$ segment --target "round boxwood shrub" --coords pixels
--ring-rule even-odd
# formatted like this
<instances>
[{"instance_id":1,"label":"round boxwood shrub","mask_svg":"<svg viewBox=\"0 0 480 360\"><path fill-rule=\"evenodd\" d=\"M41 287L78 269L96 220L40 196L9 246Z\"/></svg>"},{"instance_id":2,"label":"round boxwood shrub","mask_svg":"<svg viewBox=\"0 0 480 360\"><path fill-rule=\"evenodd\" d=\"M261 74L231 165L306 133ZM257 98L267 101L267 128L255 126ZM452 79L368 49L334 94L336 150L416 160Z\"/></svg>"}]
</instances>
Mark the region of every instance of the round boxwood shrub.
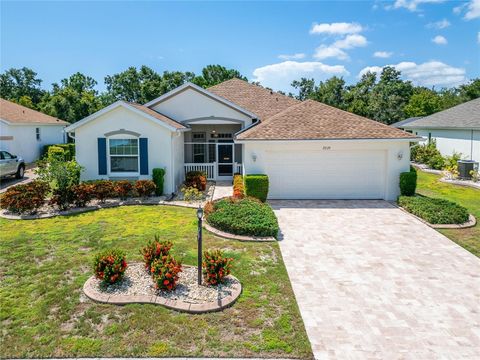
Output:
<instances>
[{"instance_id":1,"label":"round boxwood shrub","mask_svg":"<svg viewBox=\"0 0 480 360\"><path fill-rule=\"evenodd\" d=\"M220 230L239 235L258 236L264 237L269 236L276 237L279 230L278 221L273 211L270 206L254 198L248 197L241 199L232 197L228 198L223 198L208 204L208 208L205 214L207 222L214 227Z\"/></svg>"},{"instance_id":2,"label":"round boxwood shrub","mask_svg":"<svg viewBox=\"0 0 480 360\"><path fill-rule=\"evenodd\" d=\"M401 195L406 196L413 196L415 193L417 182L417 173L416 171L412 166L409 172L404 172L400 174L400 191Z\"/></svg>"},{"instance_id":3,"label":"round boxwood shrub","mask_svg":"<svg viewBox=\"0 0 480 360\"><path fill-rule=\"evenodd\" d=\"M261 174L251 174L244 177L245 193L248 196L254 197L264 202L266 201L268 195L269 185L269 180L267 175Z\"/></svg>"},{"instance_id":4,"label":"round boxwood shrub","mask_svg":"<svg viewBox=\"0 0 480 360\"><path fill-rule=\"evenodd\" d=\"M99 279L105 284L111 284L115 283L119 281L123 278L127 265L125 254L123 251L115 249L108 249L96 255L93 267L95 276Z\"/></svg>"}]
</instances>

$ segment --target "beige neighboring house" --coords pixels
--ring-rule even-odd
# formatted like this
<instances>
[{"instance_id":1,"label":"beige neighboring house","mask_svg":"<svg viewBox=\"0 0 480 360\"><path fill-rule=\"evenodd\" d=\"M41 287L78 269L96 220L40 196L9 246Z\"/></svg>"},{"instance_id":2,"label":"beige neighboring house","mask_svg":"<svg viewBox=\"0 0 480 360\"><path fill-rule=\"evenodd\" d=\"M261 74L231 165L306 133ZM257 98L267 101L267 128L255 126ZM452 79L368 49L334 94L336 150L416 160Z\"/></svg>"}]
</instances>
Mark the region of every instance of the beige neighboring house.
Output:
<instances>
[{"instance_id":1,"label":"beige neighboring house","mask_svg":"<svg viewBox=\"0 0 480 360\"><path fill-rule=\"evenodd\" d=\"M206 89L187 83L143 105L119 101L70 126L66 130L76 143L76 159L86 169L82 174L83 179L151 179L153 168L161 167L166 169L165 193L175 192L184 180L185 173L192 170L204 170L210 180L231 180L235 173L251 174L260 173L269 175L269 199L382 199L395 200L399 193L399 173L409 170L410 143L420 140L417 136L351 113L314 101L300 101L239 79L232 79Z\"/></svg>"},{"instance_id":2,"label":"beige neighboring house","mask_svg":"<svg viewBox=\"0 0 480 360\"><path fill-rule=\"evenodd\" d=\"M7 151L24 159L27 164L36 161L40 156L43 145L52 144L65 143L66 139L64 128L70 124L67 122L20 105L0 98L0 149Z\"/></svg>"}]
</instances>

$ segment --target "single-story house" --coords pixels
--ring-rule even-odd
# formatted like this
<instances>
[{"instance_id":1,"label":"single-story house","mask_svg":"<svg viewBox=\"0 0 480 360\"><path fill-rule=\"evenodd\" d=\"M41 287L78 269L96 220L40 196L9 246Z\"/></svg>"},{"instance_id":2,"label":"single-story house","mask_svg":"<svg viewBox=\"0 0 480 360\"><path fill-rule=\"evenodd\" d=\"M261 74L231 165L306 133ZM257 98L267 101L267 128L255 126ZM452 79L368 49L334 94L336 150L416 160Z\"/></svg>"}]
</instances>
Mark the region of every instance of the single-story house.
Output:
<instances>
[{"instance_id":1,"label":"single-story house","mask_svg":"<svg viewBox=\"0 0 480 360\"><path fill-rule=\"evenodd\" d=\"M0 149L4 150L21 157L28 163L38 160L44 145L53 144L65 143L66 137L64 130L70 123L34 110L0 98Z\"/></svg>"},{"instance_id":2,"label":"single-story house","mask_svg":"<svg viewBox=\"0 0 480 360\"><path fill-rule=\"evenodd\" d=\"M191 170L204 170L210 180L230 180L235 173L264 173L270 177L269 199L395 199L399 193L399 173L409 170L410 143L419 140L417 136L312 100L300 101L239 79L232 79L206 89L187 83L143 105L119 101L66 128L68 134L76 140L76 159L84 168L83 179L118 179L122 178L143 179L151 178L152 168L161 167L166 169L165 193L175 192L184 180L185 173Z\"/></svg>"},{"instance_id":3,"label":"single-story house","mask_svg":"<svg viewBox=\"0 0 480 360\"><path fill-rule=\"evenodd\" d=\"M403 129L416 135L420 136L429 141L433 139L436 141L436 145L441 154L445 156L449 156L456 152L461 153L465 159L471 160L480 161L480 98L463 103L448 109L425 117L408 119L394 124L392 126Z\"/></svg>"}]
</instances>

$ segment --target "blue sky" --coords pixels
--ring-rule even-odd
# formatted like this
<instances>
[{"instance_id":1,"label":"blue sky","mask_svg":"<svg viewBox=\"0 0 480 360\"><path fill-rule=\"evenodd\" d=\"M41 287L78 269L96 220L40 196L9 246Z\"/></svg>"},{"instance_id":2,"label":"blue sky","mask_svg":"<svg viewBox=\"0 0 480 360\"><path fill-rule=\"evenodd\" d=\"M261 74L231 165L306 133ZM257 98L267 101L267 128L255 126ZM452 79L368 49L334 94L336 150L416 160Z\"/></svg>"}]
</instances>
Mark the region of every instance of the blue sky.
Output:
<instances>
[{"instance_id":1,"label":"blue sky","mask_svg":"<svg viewBox=\"0 0 480 360\"><path fill-rule=\"evenodd\" d=\"M376 71L383 65L394 65L404 73L404 77L422 85L439 87L456 86L480 75L480 0L457 1L453 2L438 0L398 0L390 2L367 1L265 2L115 2L111 1L57 2L1 1L1 70L26 66L35 70L44 81L44 88L78 71L93 77L99 82L99 91L104 89L103 78L132 66L148 65L157 71L174 70L199 72L206 64L218 64L237 69L251 80L256 80L277 90L290 90L290 81L303 76L322 80L334 75L343 76L348 83L355 82L360 74L368 69Z\"/></svg>"}]
</instances>

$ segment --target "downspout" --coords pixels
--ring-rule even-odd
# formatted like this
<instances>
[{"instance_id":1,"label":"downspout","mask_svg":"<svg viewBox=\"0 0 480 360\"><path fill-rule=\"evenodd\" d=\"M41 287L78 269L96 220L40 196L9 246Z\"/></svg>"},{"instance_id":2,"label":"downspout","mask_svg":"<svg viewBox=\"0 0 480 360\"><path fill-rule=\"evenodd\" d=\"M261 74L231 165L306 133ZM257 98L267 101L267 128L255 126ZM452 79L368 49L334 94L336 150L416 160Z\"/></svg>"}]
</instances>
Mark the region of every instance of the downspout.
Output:
<instances>
[{"instance_id":1,"label":"downspout","mask_svg":"<svg viewBox=\"0 0 480 360\"><path fill-rule=\"evenodd\" d=\"M473 141L474 135L474 131L472 128L471 133L471 149L470 160L473 160Z\"/></svg>"}]
</instances>

